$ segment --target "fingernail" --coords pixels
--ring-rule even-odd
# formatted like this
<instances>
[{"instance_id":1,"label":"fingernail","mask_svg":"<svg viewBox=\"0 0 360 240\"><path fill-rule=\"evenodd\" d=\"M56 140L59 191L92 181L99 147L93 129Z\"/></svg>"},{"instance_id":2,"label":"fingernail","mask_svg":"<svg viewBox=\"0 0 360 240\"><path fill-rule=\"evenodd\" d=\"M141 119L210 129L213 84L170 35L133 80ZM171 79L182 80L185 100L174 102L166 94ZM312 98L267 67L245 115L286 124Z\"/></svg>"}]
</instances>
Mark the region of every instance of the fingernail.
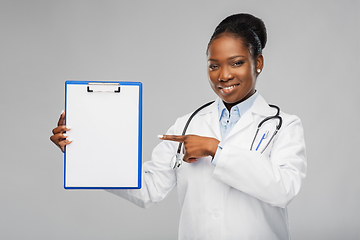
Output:
<instances>
[{"instance_id":1,"label":"fingernail","mask_svg":"<svg viewBox=\"0 0 360 240\"><path fill-rule=\"evenodd\" d=\"M72 127L70 126L66 126L66 128L70 130Z\"/></svg>"},{"instance_id":2,"label":"fingernail","mask_svg":"<svg viewBox=\"0 0 360 240\"><path fill-rule=\"evenodd\" d=\"M72 142L74 140L70 138L71 139L66 139L70 142Z\"/></svg>"},{"instance_id":3,"label":"fingernail","mask_svg":"<svg viewBox=\"0 0 360 240\"><path fill-rule=\"evenodd\" d=\"M61 115L65 112L64 111L63 109L60 115Z\"/></svg>"},{"instance_id":4,"label":"fingernail","mask_svg":"<svg viewBox=\"0 0 360 240\"><path fill-rule=\"evenodd\" d=\"M164 135L158 135L157 137L161 139L161 137L162 139Z\"/></svg>"},{"instance_id":5,"label":"fingernail","mask_svg":"<svg viewBox=\"0 0 360 240\"><path fill-rule=\"evenodd\" d=\"M69 136L68 135L64 133L63 136L65 137Z\"/></svg>"}]
</instances>

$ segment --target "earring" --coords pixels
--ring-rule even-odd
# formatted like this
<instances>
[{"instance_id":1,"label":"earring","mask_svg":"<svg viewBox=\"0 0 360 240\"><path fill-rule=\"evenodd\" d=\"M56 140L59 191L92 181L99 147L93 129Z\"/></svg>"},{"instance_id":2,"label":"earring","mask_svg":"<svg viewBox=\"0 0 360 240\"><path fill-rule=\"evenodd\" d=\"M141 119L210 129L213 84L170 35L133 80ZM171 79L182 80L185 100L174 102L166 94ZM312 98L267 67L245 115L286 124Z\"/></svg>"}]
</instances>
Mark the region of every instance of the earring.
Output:
<instances>
[{"instance_id":1,"label":"earring","mask_svg":"<svg viewBox=\"0 0 360 240\"><path fill-rule=\"evenodd\" d=\"M257 69L257 73L260 73L261 71L261 69Z\"/></svg>"}]
</instances>

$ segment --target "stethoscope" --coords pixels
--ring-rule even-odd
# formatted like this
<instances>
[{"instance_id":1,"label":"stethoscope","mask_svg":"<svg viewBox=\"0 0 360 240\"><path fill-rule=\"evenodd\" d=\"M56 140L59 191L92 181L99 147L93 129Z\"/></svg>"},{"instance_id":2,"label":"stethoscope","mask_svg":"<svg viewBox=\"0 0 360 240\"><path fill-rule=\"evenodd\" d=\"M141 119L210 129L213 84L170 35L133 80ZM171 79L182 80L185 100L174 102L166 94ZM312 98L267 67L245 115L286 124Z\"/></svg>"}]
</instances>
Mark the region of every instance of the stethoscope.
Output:
<instances>
[{"instance_id":1,"label":"stethoscope","mask_svg":"<svg viewBox=\"0 0 360 240\"><path fill-rule=\"evenodd\" d=\"M276 124L276 128L267 144L266 145L261 152L261 155L269 145L272 140L278 132L280 129L282 125L282 118L280 115L280 109L278 106L269 104L269 106L276 109L277 111L277 113L275 115L267 117L260 122L257 128L257 130L251 145L250 150L251 151L253 147L253 145L260 129L265 122L270 120L273 119L278 119L279 121L277 125ZM266 131L263 135L256 149L254 150L256 151L258 150L262 142L265 138L267 138L269 131Z\"/></svg>"},{"instance_id":2,"label":"stethoscope","mask_svg":"<svg viewBox=\"0 0 360 240\"><path fill-rule=\"evenodd\" d=\"M278 125L277 123L276 128L267 144L266 145L261 152L262 153L263 153L280 129L282 125L282 118L280 115L280 109L278 106L269 104L269 106L276 109L277 113L273 116L269 116L262 120L258 125L257 130L254 137L251 145L250 150L251 151L254 143L259 131L265 122L266 122L272 119L277 119L278 121ZM180 168L183 162L182 158L180 155L181 151L182 143L181 141L178 146L177 152L175 156L174 155L172 159L170 165L172 169L176 169ZM185 125L183 130L182 135L185 135L187 129L192 119L199 111L215 102L216 101L212 101L208 103L207 103L195 110L189 118ZM263 135L255 151L259 151L258 150L263 140L267 138L268 134L269 131L266 131Z\"/></svg>"}]
</instances>

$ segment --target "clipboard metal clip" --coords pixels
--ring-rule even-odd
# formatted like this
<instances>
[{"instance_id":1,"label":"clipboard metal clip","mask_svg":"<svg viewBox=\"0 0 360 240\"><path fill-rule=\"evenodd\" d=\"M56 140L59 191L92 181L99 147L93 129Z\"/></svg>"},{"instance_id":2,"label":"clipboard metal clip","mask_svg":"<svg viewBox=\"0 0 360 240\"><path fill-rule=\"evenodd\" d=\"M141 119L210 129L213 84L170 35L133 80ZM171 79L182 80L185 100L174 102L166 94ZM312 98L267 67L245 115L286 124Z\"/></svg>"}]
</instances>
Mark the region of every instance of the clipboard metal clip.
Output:
<instances>
[{"instance_id":1,"label":"clipboard metal clip","mask_svg":"<svg viewBox=\"0 0 360 240\"><path fill-rule=\"evenodd\" d=\"M88 83L87 90L87 92L107 92L116 93L120 93L120 85L119 83L103 82L90 82L92 83ZM114 89L114 86L118 88L116 89ZM91 87L92 89L89 88Z\"/></svg>"}]
</instances>

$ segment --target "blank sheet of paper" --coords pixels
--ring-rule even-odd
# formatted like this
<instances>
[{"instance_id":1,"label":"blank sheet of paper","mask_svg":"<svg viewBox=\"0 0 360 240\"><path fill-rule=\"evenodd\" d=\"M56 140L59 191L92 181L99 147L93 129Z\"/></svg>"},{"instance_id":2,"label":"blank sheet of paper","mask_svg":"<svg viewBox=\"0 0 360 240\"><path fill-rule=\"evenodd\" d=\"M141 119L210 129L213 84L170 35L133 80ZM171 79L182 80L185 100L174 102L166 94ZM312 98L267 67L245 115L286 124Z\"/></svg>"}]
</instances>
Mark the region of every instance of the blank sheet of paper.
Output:
<instances>
[{"instance_id":1,"label":"blank sheet of paper","mask_svg":"<svg viewBox=\"0 0 360 240\"><path fill-rule=\"evenodd\" d=\"M71 127L71 130L67 132L68 138L74 141L66 147L64 157L64 185L66 189L71 188L81 189L92 188L102 189L115 188L141 188L141 177L142 135L141 131L142 125L142 84L137 82L108 82L104 83L84 81L66 81L65 85L66 89L66 104L65 102L66 125Z\"/></svg>"}]
</instances>

